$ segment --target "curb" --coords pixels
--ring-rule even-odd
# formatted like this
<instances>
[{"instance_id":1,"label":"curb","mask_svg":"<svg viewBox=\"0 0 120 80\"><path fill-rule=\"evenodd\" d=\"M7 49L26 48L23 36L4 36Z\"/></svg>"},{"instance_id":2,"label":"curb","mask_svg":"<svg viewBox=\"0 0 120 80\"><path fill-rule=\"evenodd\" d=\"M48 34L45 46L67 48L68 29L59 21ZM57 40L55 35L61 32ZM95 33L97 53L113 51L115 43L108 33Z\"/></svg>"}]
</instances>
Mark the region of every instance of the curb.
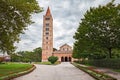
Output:
<instances>
[{"instance_id":1,"label":"curb","mask_svg":"<svg viewBox=\"0 0 120 80\"><path fill-rule=\"evenodd\" d=\"M35 69L36 69L36 66L34 65L32 65L32 68L28 69L28 70L16 73L11 74L6 76L0 77L0 80L10 80L14 78L16 78L22 76L31 72Z\"/></svg>"},{"instance_id":2,"label":"curb","mask_svg":"<svg viewBox=\"0 0 120 80\"><path fill-rule=\"evenodd\" d=\"M79 65L77 63L72 63L73 65L79 69L87 73L91 76L97 80L118 80L115 78L110 76L103 73L103 74L97 73L97 72L91 70L89 72L87 70L85 70L85 68L84 68ZM98 77L98 76L96 76L95 74L91 74L91 72L93 72L97 74L100 74L101 76L108 76L109 78L106 79L101 78L100 76ZM86 68L87 69L87 68Z\"/></svg>"}]
</instances>

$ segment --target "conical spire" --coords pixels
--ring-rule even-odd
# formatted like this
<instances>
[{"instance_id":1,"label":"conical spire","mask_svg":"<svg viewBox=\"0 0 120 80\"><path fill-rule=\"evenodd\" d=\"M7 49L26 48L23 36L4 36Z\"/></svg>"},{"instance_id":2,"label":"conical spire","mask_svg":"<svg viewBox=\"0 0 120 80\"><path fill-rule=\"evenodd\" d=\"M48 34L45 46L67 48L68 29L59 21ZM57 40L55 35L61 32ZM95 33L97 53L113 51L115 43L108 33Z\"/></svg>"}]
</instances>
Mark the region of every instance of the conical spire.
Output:
<instances>
[{"instance_id":1,"label":"conical spire","mask_svg":"<svg viewBox=\"0 0 120 80\"><path fill-rule=\"evenodd\" d=\"M50 8L48 7L46 14L46 16L51 16Z\"/></svg>"}]
</instances>

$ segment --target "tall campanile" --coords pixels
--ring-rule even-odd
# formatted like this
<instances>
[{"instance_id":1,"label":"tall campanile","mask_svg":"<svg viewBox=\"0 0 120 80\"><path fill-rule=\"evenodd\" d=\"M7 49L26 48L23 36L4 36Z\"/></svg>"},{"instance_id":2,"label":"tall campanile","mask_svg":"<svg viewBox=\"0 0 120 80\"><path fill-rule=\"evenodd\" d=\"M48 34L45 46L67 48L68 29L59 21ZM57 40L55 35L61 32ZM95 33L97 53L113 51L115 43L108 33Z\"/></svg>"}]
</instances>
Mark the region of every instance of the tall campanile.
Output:
<instances>
[{"instance_id":1,"label":"tall campanile","mask_svg":"<svg viewBox=\"0 0 120 80\"><path fill-rule=\"evenodd\" d=\"M53 20L50 10L49 6L46 13L43 17L43 31L42 44L42 61L48 61L48 57L51 56L52 56L53 50Z\"/></svg>"}]
</instances>

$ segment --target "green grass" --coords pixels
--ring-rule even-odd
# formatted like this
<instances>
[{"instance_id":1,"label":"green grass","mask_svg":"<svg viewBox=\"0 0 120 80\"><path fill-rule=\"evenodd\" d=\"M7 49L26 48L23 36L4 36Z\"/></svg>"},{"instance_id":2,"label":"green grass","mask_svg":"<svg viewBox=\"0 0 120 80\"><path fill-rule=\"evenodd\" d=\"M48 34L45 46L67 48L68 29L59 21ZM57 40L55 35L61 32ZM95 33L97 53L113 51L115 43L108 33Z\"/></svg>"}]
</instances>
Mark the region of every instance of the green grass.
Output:
<instances>
[{"instance_id":1,"label":"green grass","mask_svg":"<svg viewBox=\"0 0 120 80\"><path fill-rule=\"evenodd\" d=\"M47 65L51 65L51 63L49 62L35 62L35 64L40 64Z\"/></svg>"},{"instance_id":2,"label":"green grass","mask_svg":"<svg viewBox=\"0 0 120 80\"><path fill-rule=\"evenodd\" d=\"M51 62L35 62L35 64L39 64L46 65L56 65L60 63L61 62L57 62L54 64L49 63Z\"/></svg>"},{"instance_id":3,"label":"green grass","mask_svg":"<svg viewBox=\"0 0 120 80\"><path fill-rule=\"evenodd\" d=\"M115 70L113 71L120 72L120 69L113 69Z\"/></svg>"},{"instance_id":4,"label":"green grass","mask_svg":"<svg viewBox=\"0 0 120 80\"><path fill-rule=\"evenodd\" d=\"M0 64L0 77L10 75L8 74L12 74L20 72L25 71L31 68L33 66L30 64L26 64L12 63L6 63L4 64Z\"/></svg>"}]
</instances>

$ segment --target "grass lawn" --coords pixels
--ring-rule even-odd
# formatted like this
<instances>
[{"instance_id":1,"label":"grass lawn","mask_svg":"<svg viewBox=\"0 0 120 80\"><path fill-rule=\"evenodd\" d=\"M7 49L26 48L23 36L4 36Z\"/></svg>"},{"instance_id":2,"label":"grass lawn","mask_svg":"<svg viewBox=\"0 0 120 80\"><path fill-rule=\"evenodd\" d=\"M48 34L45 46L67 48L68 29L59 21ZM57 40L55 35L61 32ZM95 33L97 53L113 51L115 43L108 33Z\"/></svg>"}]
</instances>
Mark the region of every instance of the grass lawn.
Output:
<instances>
[{"instance_id":1,"label":"grass lawn","mask_svg":"<svg viewBox=\"0 0 120 80\"><path fill-rule=\"evenodd\" d=\"M33 62L36 64L40 64L47 65L51 65L51 63L49 62Z\"/></svg>"},{"instance_id":2,"label":"grass lawn","mask_svg":"<svg viewBox=\"0 0 120 80\"><path fill-rule=\"evenodd\" d=\"M5 76L11 74L20 72L25 71L31 68L33 66L31 64L27 64L13 63L7 63L3 64L0 64L0 77Z\"/></svg>"},{"instance_id":3,"label":"grass lawn","mask_svg":"<svg viewBox=\"0 0 120 80\"><path fill-rule=\"evenodd\" d=\"M120 72L120 69L112 69L115 70L113 71Z\"/></svg>"},{"instance_id":4,"label":"grass lawn","mask_svg":"<svg viewBox=\"0 0 120 80\"><path fill-rule=\"evenodd\" d=\"M56 65L61 63L59 62L55 62L55 64L51 64L50 62L35 62L35 64L39 64L48 65Z\"/></svg>"}]
</instances>

